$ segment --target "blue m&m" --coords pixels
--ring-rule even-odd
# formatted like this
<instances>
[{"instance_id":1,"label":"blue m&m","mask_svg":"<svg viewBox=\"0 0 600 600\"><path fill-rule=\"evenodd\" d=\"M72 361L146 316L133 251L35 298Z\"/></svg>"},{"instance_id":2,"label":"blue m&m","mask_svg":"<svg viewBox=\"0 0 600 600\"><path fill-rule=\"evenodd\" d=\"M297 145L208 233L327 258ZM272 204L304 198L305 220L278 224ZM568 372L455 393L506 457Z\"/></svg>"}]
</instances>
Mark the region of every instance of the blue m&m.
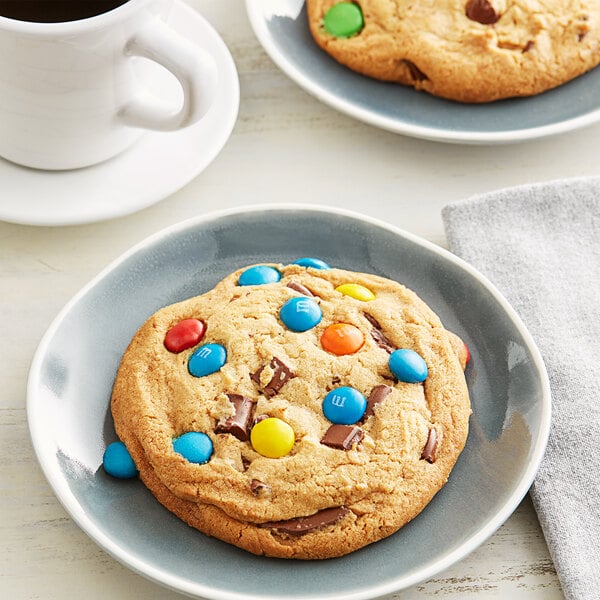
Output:
<instances>
[{"instance_id":1,"label":"blue m&m","mask_svg":"<svg viewBox=\"0 0 600 600\"><path fill-rule=\"evenodd\" d=\"M191 375L198 377L202 377L217 372L225 364L227 357L226 349L221 344L211 343L198 347L191 355L188 362L188 369Z\"/></svg>"},{"instance_id":2,"label":"blue m&m","mask_svg":"<svg viewBox=\"0 0 600 600\"><path fill-rule=\"evenodd\" d=\"M208 462L213 452L213 445L209 436L204 433L191 431L180 436L173 441L173 449L191 463L202 464Z\"/></svg>"},{"instance_id":3,"label":"blue m&m","mask_svg":"<svg viewBox=\"0 0 600 600\"><path fill-rule=\"evenodd\" d=\"M106 449L103 456L103 466L105 471L112 476L121 479L129 479L138 476L138 471L132 458L123 442L118 441L110 444Z\"/></svg>"},{"instance_id":4,"label":"blue m&m","mask_svg":"<svg viewBox=\"0 0 600 600\"><path fill-rule=\"evenodd\" d=\"M349 425L358 422L363 416L366 410L367 405L367 401L364 395L353 387L343 386L331 390L325 397L322 404L323 413L328 420L335 424L342 424Z\"/></svg>"},{"instance_id":5,"label":"blue m&m","mask_svg":"<svg viewBox=\"0 0 600 600\"><path fill-rule=\"evenodd\" d=\"M304 332L316 326L322 320L322 311L316 301L310 298L302 297L296 297L287 301L280 309L280 317L285 326L289 329L295 332Z\"/></svg>"},{"instance_id":6,"label":"blue m&m","mask_svg":"<svg viewBox=\"0 0 600 600\"><path fill-rule=\"evenodd\" d=\"M261 285L278 282L281 278L281 273L273 267L265 265L258 265L247 269L238 277L238 285L242 286Z\"/></svg>"},{"instance_id":7,"label":"blue m&m","mask_svg":"<svg viewBox=\"0 0 600 600\"><path fill-rule=\"evenodd\" d=\"M428 373L428 368L424 359L415 351L408 349L398 349L391 353L388 363L390 370L395 377L400 381L408 383L419 383L426 380Z\"/></svg>"},{"instance_id":8,"label":"blue m&m","mask_svg":"<svg viewBox=\"0 0 600 600\"><path fill-rule=\"evenodd\" d=\"M296 260L291 264L293 264L308 268L308 267L322 270L326 270L331 268L326 262L320 259L312 257L304 257Z\"/></svg>"}]
</instances>

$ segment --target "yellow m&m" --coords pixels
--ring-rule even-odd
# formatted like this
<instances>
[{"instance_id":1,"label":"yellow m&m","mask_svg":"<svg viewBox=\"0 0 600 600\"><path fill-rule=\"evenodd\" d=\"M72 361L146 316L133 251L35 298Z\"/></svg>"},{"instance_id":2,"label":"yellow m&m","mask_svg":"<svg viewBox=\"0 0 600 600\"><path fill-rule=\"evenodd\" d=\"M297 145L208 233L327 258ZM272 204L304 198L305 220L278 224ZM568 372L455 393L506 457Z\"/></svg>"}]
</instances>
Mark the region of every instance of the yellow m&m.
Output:
<instances>
[{"instance_id":1,"label":"yellow m&m","mask_svg":"<svg viewBox=\"0 0 600 600\"><path fill-rule=\"evenodd\" d=\"M335 288L338 292L364 302L374 300L376 297L372 291L365 287L359 284L350 283L342 284Z\"/></svg>"},{"instance_id":2,"label":"yellow m&m","mask_svg":"<svg viewBox=\"0 0 600 600\"><path fill-rule=\"evenodd\" d=\"M256 423L251 430L250 437L251 443L255 451L264 456L270 458L280 458L287 455L292 449L295 442L295 433L291 426L282 420L274 417L270 417Z\"/></svg>"}]
</instances>

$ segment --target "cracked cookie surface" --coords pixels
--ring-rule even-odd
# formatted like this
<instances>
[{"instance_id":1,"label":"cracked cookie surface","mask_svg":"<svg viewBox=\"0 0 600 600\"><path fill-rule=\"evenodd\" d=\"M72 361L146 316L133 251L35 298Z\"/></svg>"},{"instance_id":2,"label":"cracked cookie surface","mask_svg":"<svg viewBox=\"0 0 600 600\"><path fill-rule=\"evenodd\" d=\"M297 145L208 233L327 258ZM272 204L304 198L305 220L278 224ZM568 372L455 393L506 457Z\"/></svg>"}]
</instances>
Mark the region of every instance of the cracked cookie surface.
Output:
<instances>
[{"instance_id":1,"label":"cracked cookie surface","mask_svg":"<svg viewBox=\"0 0 600 600\"><path fill-rule=\"evenodd\" d=\"M267 265L279 274L279 280L261 284L238 285L248 267L231 274L206 294L160 309L139 329L125 353L113 388L112 409L117 434L126 445L146 485L167 508L199 530L258 554L299 558L325 558L342 555L393 533L419 513L444 484L466 441L470 406L464 373L466 350L459 338L445 329L433 311L412 292L400 284L378 276L335 269L320 270L293 265ZM174 449L173 441L189 432L201 432L212 440L212 454L203 464L192 463ZM425 380L408 382L389 359L399 349L413 353L426 364ZM281 422L292 431L290 445L269 456L273 439L266 435L267 451L257 441L272 424L277 438ZM305 318L309 308L317 307L321 317L304 331L296 331L282 306L298 306L294 317ZM226 359L213 372L197 371L194 356L212 360L204 348L224 348ZM187 342L179 330L193 322L199 323Z\"/></svg>"},{"instance_id":2,"label":"cracked cookie surface","mask_svg":"<svg viewBox=\"0 0 600 600\"><path fill-rule=\"evenodd\" d=\"M422 0L418 2L407 0L360 0L353 3L361 9L364 25L357 33L348 37L335 37L324 26L325 15L340 0L306 0L310 30L318 45L340 63L359 73L377 79L408 85L441 97L469 103L487 102L503 98L534 95L562 84L586 72L600 63L600 2L593 0L542 1L538 0Z\"/></svg>"}]
</instances>

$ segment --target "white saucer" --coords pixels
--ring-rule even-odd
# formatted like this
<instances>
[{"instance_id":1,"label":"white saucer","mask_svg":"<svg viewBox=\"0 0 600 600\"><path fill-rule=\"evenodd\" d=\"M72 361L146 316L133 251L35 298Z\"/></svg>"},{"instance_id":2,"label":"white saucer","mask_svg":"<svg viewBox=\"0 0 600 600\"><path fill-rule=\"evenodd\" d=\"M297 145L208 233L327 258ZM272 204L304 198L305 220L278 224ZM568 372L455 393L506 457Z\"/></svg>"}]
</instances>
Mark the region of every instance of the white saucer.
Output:
<instances>
[{"instance_id":1,"label":"white saucer","mask_svg":"<svg viewBox=\"0 0 600 600\"><path fill-rule=\"evenodd\" d=\"M175 2L168 21L173 28L199 45L214 57L219 71L219 83L214 103L208 114L196 125L174 132L148 132L131 148L117 157L98 165L83 169L57 172L28 169L0 159L0 179L2 186L0 197L0 220L22 224L51 226L82 224L126 215L150 206L177 191L205 169L221 150L230 135L236 120L239 106L239 85L237 71L229 50L218 34L204 18L191 8L179 2ZM174 86L171 76L165 73L166 85Z\"/></svg>"}]
</instances>

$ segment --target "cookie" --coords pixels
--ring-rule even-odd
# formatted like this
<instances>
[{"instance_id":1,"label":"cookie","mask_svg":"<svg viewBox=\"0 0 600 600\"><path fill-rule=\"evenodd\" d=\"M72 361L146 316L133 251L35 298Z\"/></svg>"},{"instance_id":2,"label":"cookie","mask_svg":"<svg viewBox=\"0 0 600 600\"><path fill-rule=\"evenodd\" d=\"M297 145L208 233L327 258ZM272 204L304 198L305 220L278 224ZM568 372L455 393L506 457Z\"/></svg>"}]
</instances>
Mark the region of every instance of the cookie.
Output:
<instances>
[{"instance_id":1,"label":"cookie","mask_svg":"<svg viewBox=\"0 0 600 600\"><path fill-rule=\"evenodd\" d=\"M359 0L353 2L334 0L306 0L310 30L317 44L340 63L361 74L380 80L400 83L445 98L462 102L477 103L512 97L534 95L555 87L584 73L600 63L600 3L596 0L553 1L525 0L441 0L437 2L417 2L406 0Z\"/></svg>"},{"instance_id":2,"label":"cookie","mask_svg":"<svg viewBox=\"0 0 600 600\"><path fill-rule=\"evenodd\" d=\"M292 265L268 264L243 268L228 276L207 293L159 310L139 329L122 358L113 389L111 407L117 434L128 450L143 482L163 505L196 529L257 554L286 558L317 559L340 556L392 534L418 514L445 483L467 439L470 404L463 369L468 358L465 343L444 328L437 316L411 291L400 284L378 276L330 268L324 263L305 258Z\"/></svg>"}]
</instances>

